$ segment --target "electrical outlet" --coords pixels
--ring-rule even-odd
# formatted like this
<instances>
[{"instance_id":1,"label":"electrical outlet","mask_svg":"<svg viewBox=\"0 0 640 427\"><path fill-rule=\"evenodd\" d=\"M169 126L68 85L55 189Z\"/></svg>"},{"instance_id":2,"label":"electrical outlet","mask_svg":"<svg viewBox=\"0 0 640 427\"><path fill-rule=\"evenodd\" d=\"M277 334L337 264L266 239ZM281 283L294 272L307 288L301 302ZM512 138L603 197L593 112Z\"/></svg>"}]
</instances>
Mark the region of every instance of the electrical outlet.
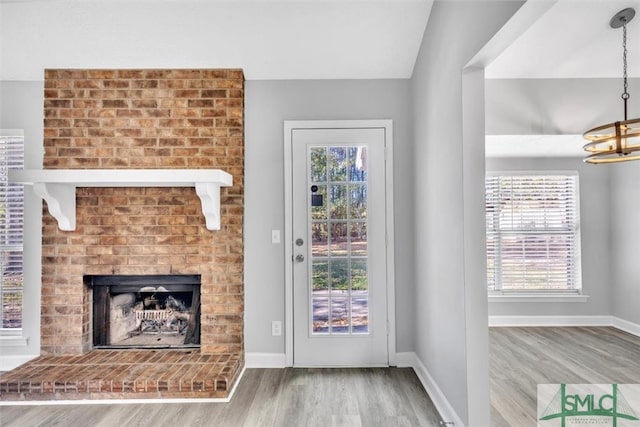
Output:
<instances>
[{"instance_id":1,"label":"electrical outlet","mask_svg":"<svg viewBox=\"0 0 640 427\"><path fill-rule=\"evenodd\" d=\"M282 334L282 326L281 321L272 321L272 329L271 327L272 336L281 336Z\"/></svg>"},{"instance_id":2,"label":"electrical outlet","mask_svg":"<svg viewBox=\"0 0 640 427\"><path fill-rule=\"evenodd\" d=\"M272 243L275 244L279 244L281 240L280 239L280 230L272 230Z\"/></svg>"}]
</instances>

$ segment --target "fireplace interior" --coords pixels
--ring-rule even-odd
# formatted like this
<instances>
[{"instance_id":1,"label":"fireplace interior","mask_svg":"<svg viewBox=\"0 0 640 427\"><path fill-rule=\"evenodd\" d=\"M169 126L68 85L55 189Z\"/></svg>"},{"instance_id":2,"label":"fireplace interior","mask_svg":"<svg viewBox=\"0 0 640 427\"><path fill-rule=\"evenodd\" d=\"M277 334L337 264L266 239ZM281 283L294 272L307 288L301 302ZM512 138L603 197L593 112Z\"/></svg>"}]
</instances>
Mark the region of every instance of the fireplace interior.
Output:
<instances>
[{"instance_id":1,"label":"fireplace interior","mask_svg":"<svg viewBox=\"0 0 640 427\"><path fill-rule=\"evenodd\" d=\"M98 276L85 276L85 283L92 288L93 300L93 348L187 348L200 346L200 275L146 275L142 276L120 275L100 275Z\"/></svg>"}]
</instances>

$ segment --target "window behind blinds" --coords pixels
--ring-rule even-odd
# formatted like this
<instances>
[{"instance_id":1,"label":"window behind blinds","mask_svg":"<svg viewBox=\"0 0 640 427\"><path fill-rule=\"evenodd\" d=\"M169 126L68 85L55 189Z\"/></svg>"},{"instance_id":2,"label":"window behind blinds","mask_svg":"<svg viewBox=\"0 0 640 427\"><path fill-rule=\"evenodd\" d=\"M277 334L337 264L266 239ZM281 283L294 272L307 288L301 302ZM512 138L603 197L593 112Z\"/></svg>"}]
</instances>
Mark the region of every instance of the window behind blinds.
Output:
<instances>
[{"instance_id":1,"label":"window behind blinds","mask_svg":"<svg viewBox=\"0 0 640 427\"><path fill-rule=\"evenodd\" d=\"M24 206L23 185L8 182L8 171L12 169L23 169L24 161L24 140L22 135L9 135L4 131L0 131L0 174L0 296L1 300L0 313L2 320L1 328L13 329L22 327L23 264L23 226Z\"/></svg>"},{"instance_id":2,"label":"window behind blinds","mask_svg":"<svg viewBox=\"0 0 640 427\"><path fill-rule=\"evenodd\" d=\"M486 176L486 211L488 287L490 291L568 291L577 292L581 289L580 270L580 251L578 177L576 172L538 175L531 174L513 175L499 174Z\"/></svg>"}]
</instances>

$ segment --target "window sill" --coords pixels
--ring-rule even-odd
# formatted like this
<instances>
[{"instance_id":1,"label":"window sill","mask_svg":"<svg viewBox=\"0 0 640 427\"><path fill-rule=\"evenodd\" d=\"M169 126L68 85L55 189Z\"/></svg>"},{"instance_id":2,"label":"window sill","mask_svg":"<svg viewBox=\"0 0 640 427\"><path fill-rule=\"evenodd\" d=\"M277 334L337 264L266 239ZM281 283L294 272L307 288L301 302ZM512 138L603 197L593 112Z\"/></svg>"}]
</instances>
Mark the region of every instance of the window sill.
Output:
<instances>
[{"instance_id":1,"label":"window sill","mask_svg":"<svg viewBox=\"0 0 640 427\"><path fill-rule=\"evenodd\" d=\"M28 345L29 338L12 332L4 333L6 332L0 332L0 347L27 347Z\"/></svg>"},{"instance_id":2,"label":"window sill","mask_svg":"<svg viewBox=\"0 0 640 427\"><path fill-rule=\"evenodd\" d=\"M515 303L519 302L528 303L535 303L539 302L544 303L553 303L557 302L566 303L581 303L588 302L589 296L580 294L548 294L533 293L529 294L489 294L488 299L489 303Z\"/></svg>"}]
</instances>

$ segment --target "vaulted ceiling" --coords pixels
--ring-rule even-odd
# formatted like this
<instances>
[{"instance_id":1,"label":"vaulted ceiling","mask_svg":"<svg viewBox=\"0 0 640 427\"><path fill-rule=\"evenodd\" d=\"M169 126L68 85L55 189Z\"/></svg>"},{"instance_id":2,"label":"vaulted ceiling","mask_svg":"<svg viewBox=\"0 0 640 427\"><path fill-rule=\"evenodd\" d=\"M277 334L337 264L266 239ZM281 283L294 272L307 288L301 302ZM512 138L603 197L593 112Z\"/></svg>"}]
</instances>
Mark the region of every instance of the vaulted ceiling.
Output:
<instances>
[{"instance_id":1,"label":"vaulted ceiling","mask_svg":"<svg viewBox=\"0 0 640 427\"><path fill-rule=\"evenodd\" d=\"M431 0L77 0L0 0L0 79L41 80L43 68L69 67L185 67L242 67L248 79L326 79L411 78L416 57L433 4ZM527 0L554 3L547 12L536 21L487 68L488 78L532 78L619 77L621 73L621 32L608 27L609 20L619 9L634 6L640 15L640 0ZM640 77L640 16L629 25L629 76ZM441 2L463 0L435 0Z\"/></svg>"}]
</instances>

